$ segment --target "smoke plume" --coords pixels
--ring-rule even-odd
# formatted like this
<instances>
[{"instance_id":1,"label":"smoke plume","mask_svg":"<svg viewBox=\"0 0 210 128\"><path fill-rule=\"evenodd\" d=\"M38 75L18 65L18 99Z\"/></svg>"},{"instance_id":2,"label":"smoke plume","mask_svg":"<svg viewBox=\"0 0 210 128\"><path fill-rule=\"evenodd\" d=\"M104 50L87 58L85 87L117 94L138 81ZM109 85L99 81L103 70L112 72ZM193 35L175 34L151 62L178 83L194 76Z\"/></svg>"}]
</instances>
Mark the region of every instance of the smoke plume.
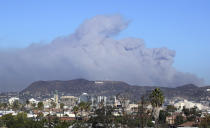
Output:
<instances>
[{"instance_id":1,"label":"smoke plume","mask_svg":"<svg viewBox=\"0 0 210 128\"><path fill-rule=\"evenodd\" d=\"M48 44L33 44L26 48L10 51L0 51L0 81L1 91L6 90L19 90L24 88L36 80L66 80L78 78L83 78L91 80L118 80L127 82L131 84L157 86L170 86L172 87L190 83L201 85L203 84L203 80L192 74L178 71L172 66L175 55L175 51L164 48L147 48L142 39L134 38L126 38L118 40L113 38L128 26L129 22L125 20L119 15L114 15L108 16L100 15L84 21L73 34L66 36L57 38Z\"/></svg>"}]
</instances>

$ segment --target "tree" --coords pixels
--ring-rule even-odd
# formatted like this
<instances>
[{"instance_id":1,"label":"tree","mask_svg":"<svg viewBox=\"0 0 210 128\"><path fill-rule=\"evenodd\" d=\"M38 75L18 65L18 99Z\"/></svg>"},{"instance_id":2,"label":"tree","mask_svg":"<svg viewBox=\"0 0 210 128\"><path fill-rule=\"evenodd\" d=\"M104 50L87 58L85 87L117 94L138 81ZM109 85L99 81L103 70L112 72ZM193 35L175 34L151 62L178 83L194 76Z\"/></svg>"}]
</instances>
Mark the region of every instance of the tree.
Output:
<instances>
[{"instance_id":1,"label":"tree","mask_svg":"<svg viewBox=\"0 0 210 128\"><path fill-rule=\"evenodd\" d=\"M43 119L44 115L42 112L39 112L37 115L36 119L39 120Z\"/></svg>"},{"instance_id":2,"label":"tree","mask_svg":"<svg viewBox=\"0 0 210 128\"><path fill-rule=\"evenodd\" d=\"M177 126L181 124L184 123L184 117L182 115L178 115L177 117L176 115L175 124Z\"/></svg>"},{"instance_id":3,"label":"tree","mask_svg":"<svg viewBox=\"0 0 210 128\"><path fill-rule=\"evenodd\" d=\"M61 116L61 110L64 115L64 113L63 109L64 111L64 103L60 103L60 110L59 108L60 112L60 118Z\"/></svg>"},{"instance_id":4,"label":"tree","mask_svg":"<svg viewBox=\"0 0 210 128\"><path fill-rule=\"evenodd\" d=\"M200 128L210 128L210 115L206 115L201 121L200 126Z\"/></svg>"},{"instance_id":5,"label":"tree","mask_svg":"<svg viewBox=\"0 0 210 128\"><path fill-rule=\"evenodd\" d=\"M78 105L78 107L80 111L80 115L83 116L83 111L87 112L88 111L90 110L90 104L85 102L80 102Z\"/></svg>"},{"instance_id":6,"label":"tree","mask_svg":"<svg viewBox=\"0 0 210 128\"><path fill-rule=\"evenodd\" d=\"M167 112L171 113L176 111L178 109L176 107L172 105L168 105L166 109Z\"/></svg>"},{"instance_id":7,"label":"tree","mask_svg":"<svg viewBox=\"0 0 210 128\"><path fill-rule=\"evenodd\" d=\"M91 104L90 103L86 103L84 107L85 112L88 112L88 114L91 108L90 107Z\"/></svg>"},{"instance_id":8,"label":"tree","mask_svg":"<svg viewBox=\"0 0 210 128\"><path fill-rule=\"evenodd\" d=\"M149 97L151 105L152 105L153 109L153 115L155 119L155 127L157 128L158 126L158 120L160 109L160 108L162 105L164 101L164 96L162 91L158 88L157 88L153 90Z\"/></svg>"},{"instance_id":9,"label":"tree","mask_svg":"<svg viewBox=\"0 0 210 128\"><path fill-rule=\"evenodd\" d=\"M42 115L37 115L42 117L40 118L41 117L37 117L40 119L39 120L35 120L31 118L27 118L27 114L25 113L18 113L18 114L13 116L12 114L8 114L4 115L1 117L0 118L0 127L15 128L46 128L47 121L46 118L42 118L44 116ZM49 126L55 128L68 128L70 125L70 123L61 121L57 118L52 118L52 122L54 122Z\"/></svg>"},{"instance_id":10,"label":"tree","mask_svg":"<svg viewBox=\"0 0 210 128\"><path fill-rule=\"evenodd\" d=\"M94 111L94 115L90 118L88 123L91 123L93 128L95 128L99 125L100 125L101 123L102 127L107 128L112 128L114 124L115 127L117 127L117 123L115 123L114 116L112 113L114 112L114 108L111 106L102 106L101 108L97 109Z\"/></svg>"},{"instance_id":11,"label":"tree","mask_svg":"<svg viewBox=\"0 0 210 128\"><path fill-rule=\"evenodd\" d=\"M12 107L16 112L20 107L20 105L18 100L15 100L12 105Z\"/></svg>"},{"instance_id":12,"label":"tree","mask_svg":"<svg viewBox=\"0 0 210 128\"><path fill-rule=\"evenodd\" d=\"M182 110L182 112L186 115L187 119L187 121L195 121L196 119L196 117L200 117L201 115L201 111L198 110L197 107L190 108L186 108L185 105Z\"/></svg>"},{"instance_id":13,"label":"tree","mask_svg":"<svg viewBox=\"0 0 210 128\"><path fill-rule=\"evenodd\" d=\"M31 105L34 110L36 106L36 103L32 103Z\"/></svg>"},{"instance_id":14,"label":"tree","mask_svg":"<svg viewBox=\"0 0 210 128\"><path fill-rule=\"evenodd\" d=\"M53 110L56 106L56 103L52 101L51 102L51 107Z\"/></svg>"},{"instance_id":15,"label":"tree","mask_svg":"<svg viewBox=\"0 0 210 128\"><path fill-rule=\"evenodd\" d=\"M8 104L7 103L3 103L2 106L4 110L5 113L8 106Z\"/></svg>"},{"instance_id":16,"label":"tree","mask_svg":"<svg viewBox=\"0 0 210 128\"><path fill-rule=\"evenodd\" d=\"M191 115L190 114L190 109L189 109L184 106L183 107L182 112L187 116Z\"/></svg>"},{"instance_id":17,"label":"tree","mask_svg":"<svg viewBox=\"0 0 210 128\"><path fill-rule=\"evenodd\" d=\"M64 105L65 107L64 103L60 103L60 109L64 109Z\"/></svg>"},{"instance_id":18,"label":"tree","mask_svg":"<svg viewBox=\"0 0 210 128\"><path fill-rule=\"evenodd\" d=\"M3 105L4 104L0 103L0 109L2 109Z\"/></svg>"},{"instance_id":19,"label":"tree","mask_svg":"<svg viewBox=\"0 0 210 128\"><path fill-rule=\"evenodd\" d=\"M12 114L5 114L7 115L3 115L1 118L1 120L3 120L5 125L10 128L11 128L12 125L14 125L14 116L13 118Z\"/></svg>"},{"instance_id":20,"label":"tree","mask_svg":"<svg viewBox=\"0 0 210 128\"><path fill-rule=\"evenodd\" d=\"M138 111L140 119L140 124L141 128L144 128L147 124L149 116L148 111L147 113L146 107L147 103L143 95L141 98L141 102L138 107L139 110Z\"/></svg>"},{"instance_id":21,"label":"tree","mask_svg":"<svg viewBox=\"0 0 210 128\"><path fill-rule=\"evenodd\" d=\"M74 106L73 109L73 113L75 114L75 118L77 121L77 116L79 109L79 107L78 106Z\"/></svg>"},{"instance_id":22,"label":"tree","mask_svg":"<svg viewBox=\"0 0 210 128\"><path fill-rule=\"evenodd\" d=\"M43 110L44 109L44 105L43 102L38 102L38 108L39 110Z\"/></svg>"},{"instance_id":23,"label":"tree","mask_svg":"<svg viewBox=\"0 0 210 128\"><path fill-rule=\"evenodd\" d=\"M167 111L161 110L160 109L159 118L159 123L164 124L166 124L166 117L170 115Z\"/></svg>"},{"instance_id":24,"label":"tree","mask_svg":"<svg viewBox=\"0 0 210 128\"><path fill-rule=\"evenodd\" d=\"M27 106L31 103L30 102L27 98L26 103L27 108L29 107Z\"/></svg>"}]
</instances>

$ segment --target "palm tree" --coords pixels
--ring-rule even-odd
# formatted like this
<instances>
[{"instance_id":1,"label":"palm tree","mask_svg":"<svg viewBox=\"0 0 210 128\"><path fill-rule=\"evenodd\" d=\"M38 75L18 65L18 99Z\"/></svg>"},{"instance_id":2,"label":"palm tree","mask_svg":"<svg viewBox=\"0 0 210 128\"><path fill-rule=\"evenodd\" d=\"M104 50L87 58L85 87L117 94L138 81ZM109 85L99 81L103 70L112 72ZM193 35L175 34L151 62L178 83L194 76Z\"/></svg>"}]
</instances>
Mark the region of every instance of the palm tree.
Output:
<instances>
[{"instance_id":1,"label":"palm tree","mask_svg":"<svg viewBox=\"0 0 210 128\"><path fill-rule=\"evenodd\" d=\"M92 105L90 103L86 103L84 107L85 112L89 115L90 109L91 109L90 105Z\"/></svg>"},{"instance_id":2,"label":"palm tree","mask_svg":"<svg viewBox=\"0 0 210 128\"><path fill-rule=\"evenodd\" d=\"M31 103L30 102L27 98L26 103L27 108L29 107L27 106Z\"/></svg>"},{"instance_id":3,"label":"palm tree","mask_svg":"<svg viewBox=\"0 0 210 128\"><path fill-rule=\"evenodd\" d=\"M64 110L63 112L64 108L64 103L60 103L60 111L61 109L63 114L64 114ZM61 116L61 111L60 113L60 118Z\"/></svg>"},{"instance_id":4,"label":"palm tree","mask_svg":"<svg viewBox=\"0 0 210 128\"><path fill-rule=\"evenodd\" d=\"M74 106L73 109L73 113L75 114L75 118L77 121L77 116L79 109L79 107L78 106Z\"/></svg>"},{"instance_id":5,"label":"palm tree","mask_svg":"<svg viewBox=\"0 0 210 128\"><path fill-rule=\"evenodd\" d=\"M65 105L63 104L65 103L60 103L60 109L63 109Z\"/></svg>"},{"instance_id":6,"label":"palm tree","mask_svg":"<svg viewBox=\"0 0 210 128\"><path fill-rule=\"evenodd\" d=\"M39 110L43 110L44 109L44 105L43 102L38 102L38 108Z\"/></svg>"},{"instance_id":7,"label":"palm tree","mask_svg":"<svg viewBox=\"0 0 210 128\"><path fill-rule=\"evenodd\" d=\"M83 115L83 111L85 110L86 104L85 102L80 102L78 105L78 109L79 107L81 118Z\"/></svg>"},{"instance_id":8,"label":"palm tree","mask_svg":"<svg viewBox=\"0 0 210 128\"><path fill-rule=\"evenodd\" d=\"M4 113L6 113L6 108L7 110L8 104L7 103L3 103L2 105L4 109Z\"/></svg>"},{"instance_id":9,"label":"palm tree","mask_svg":"<svg viewBox=\"0 0 210 128\"><path fill-rule=\"evenodd\" d=\"M158 126L158 120L160 109L160 108L162 105L164 101L164 97L163 93L159 88L155 88L152 92L149 97L151 105L152 105L153 109L153 115L155 119L155 127L157 128Z\"/></svg>"}]
</instances>

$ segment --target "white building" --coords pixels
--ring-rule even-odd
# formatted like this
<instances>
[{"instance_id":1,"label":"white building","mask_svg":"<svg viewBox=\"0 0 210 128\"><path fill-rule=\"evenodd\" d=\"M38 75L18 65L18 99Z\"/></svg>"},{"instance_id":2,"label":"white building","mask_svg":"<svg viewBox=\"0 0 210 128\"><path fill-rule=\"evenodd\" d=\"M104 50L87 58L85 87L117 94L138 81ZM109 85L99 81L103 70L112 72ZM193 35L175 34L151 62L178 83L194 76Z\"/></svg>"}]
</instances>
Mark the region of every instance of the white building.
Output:
<instances>
[{"instance_id":1,"label":"white building","mask_svg":"<svg viewBox=\"0 0 210 128\"><path fill-rule=\"evenodd\" d=\"M45 108L50 108L51 104L51 102L54 102L54 98L49 98L51 99L47 99L43 101L44 107Z\"/></svg>"},{"instance_id":2,"label":"white building","mask_svg":"<svg viewBox=\"0 0 210 128\"><path fill-rule=\"evenodd\" d=\"M99 103L103 103L105 106L107 102L107 97L105 96L97 96L97 102Z\"/></svg>"},{"instance_id":3,"label":"white building","mask_svg":"<svg viewBox=\"0 0 210 128\"><path fill-rule=\"evenodd\" d=\"M60 98L60 102L64 104L65 106L69 107L73 107L77 104L78 100L78 97L70 96L63 96L61 97Z\"/></svg>"},{"instance_id":4,"label":"white building","mask_svg":"<svg viewBox=\"0 0 210 128\"><path fill-rule=\"evenodd\" d=\"M179 101L173 105L180 110L182 110L184 106L187 108L192 108L196 106L199 110L204 110L208 109L208 107L203 105L200 103L196 103L186 100L182 100L184 101Z\"/></svg>"},{"instance_id":5,"label":"white building","mask_svg":"<svg viewBox=\"0 0 210 128\"><path fill-rule=\"evenodd\" d=\"M19 101L19 98L15 97L11 97L8 101L11 106L15 101Z\"/></svg>"},{"instance_id":6,"label":"white building","mask_svg":"<svg viewBox=\"0 0 210 128\"><path fill-rule=\"evenodd\" d=\"M33 118L37 117L37 115L32 113L27 113L27 117L29 118Z\"/></svg>"},{"instance_id":7,"label":"white building","mask_svg":"<svg viewBox=\"0 0 210 128\"><path fill-rule=\"evenodd\" d=\"M0 117L3 115L9 114L16 115L18 114L16 112L12 110L2 111L0 109Z\"/></svg>"},{"instance_id":8,"label":"white building","mask_svg":"<svg viewBox=\"0 0 210 128\"><path fill-rule=\"evenodd\" d=\"M138 106L140 105L136 104L129 104L127 108L126 107L126 111L131 113L132 112L136 112L134 111L138 110Z\"/></svg>"},{"instance_id":9,"label":"white building","mask_svg":"<svg viewBox=\"0 0 210 128\"><path fill-rule=\"evenodd\" d=\"M29 103L32 104L38 104L39 101L38 101L33 98L31 98L30 100L29 98Z\"/></svg>"}]
</instances>

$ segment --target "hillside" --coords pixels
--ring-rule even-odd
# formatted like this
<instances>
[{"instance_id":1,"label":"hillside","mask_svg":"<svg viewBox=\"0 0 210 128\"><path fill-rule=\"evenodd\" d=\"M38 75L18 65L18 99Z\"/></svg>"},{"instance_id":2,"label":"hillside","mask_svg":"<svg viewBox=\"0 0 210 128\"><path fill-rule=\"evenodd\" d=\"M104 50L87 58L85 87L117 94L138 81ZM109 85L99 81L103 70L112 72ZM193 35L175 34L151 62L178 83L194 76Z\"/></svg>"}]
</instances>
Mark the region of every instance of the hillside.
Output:
<instances>
[{"instance_id":1,"label":"hillside","mask_svg":"<svg viewBox=\"0 0 210 128\"><path fill-rule=\"evenodd\" d=\"M65 95L72 95L77 96L81 95L81 93L85 92L92 95L103 95L107 96L116 95L120 93L125 93L129 94L131 98L138 100L143 95L147 95L153 89L157 87L147 86L133 86L121 81L90 81L83 79L74 79L76 80L62 81L38 81L33 83L26 88L22 91L19 93L22 95L29 95L33 97L45 97L56 91L56 90L61 93ZM190 84L186 85L174 88L160 87L162 91L163 91L166 98L180 97L185 98L191 100L200 100L206 98L208 95L210 98L210 93L205 90L208 88L210 88L210 86L202 87L198 87L194 85Z\"/></svg>"}]
</instances>

